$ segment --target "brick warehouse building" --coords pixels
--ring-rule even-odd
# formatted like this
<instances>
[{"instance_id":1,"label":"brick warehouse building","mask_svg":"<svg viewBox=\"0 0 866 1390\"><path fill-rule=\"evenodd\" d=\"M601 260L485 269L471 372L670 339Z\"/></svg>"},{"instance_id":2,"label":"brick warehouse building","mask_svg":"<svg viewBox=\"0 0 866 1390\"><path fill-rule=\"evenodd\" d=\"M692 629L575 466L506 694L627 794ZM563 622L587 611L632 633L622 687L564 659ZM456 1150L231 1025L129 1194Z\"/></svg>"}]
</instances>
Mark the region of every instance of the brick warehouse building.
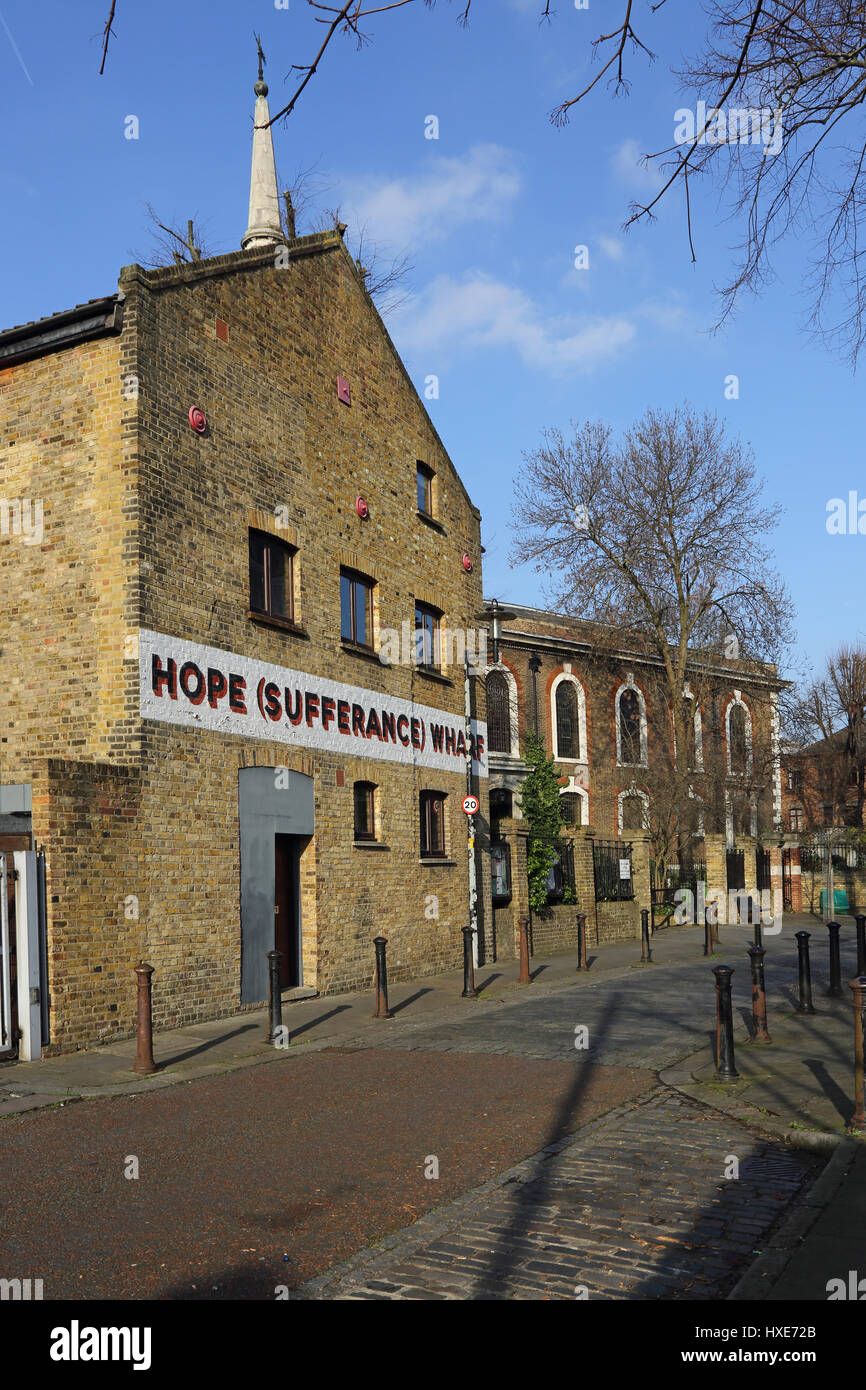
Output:
<instances>
[{"instance_id":1,"label":"brick warehouse building","mask_svg":"<svg viewBox=\"0 0 866 1390\"><path fill-rule=\"evenodd\" d=\"M467 822L460 805L468 785L481 799L477 856L481 931L490 883L482 836L487 807L483 682L472 676L471 768L467 766L463 666L443 634L475 634L482 608L480 519L415 391L338 230L287 239L281 231L265 87L259 76L249 226L239 252L158 270L124 267L117 294L0 334L2 647L6 666L0 699L0 850L42 849L29 883L45 917L41 964L30 957L31 1009L19 985L29 977L19 958L18 1027L56 1051L126 1035L134 1029L136 963L154 964L154 1026L164 1028L233 1012L267 998L267 950L284 951L284 985L323 992L370 986L374 935L389 937L389 970L397 979L456 966L469 916ZM419 661L413 634L425 633Z\"/></svg>"},{"instance_id":2,"label":"brick warehouse building","mask_svg":"<svg viewBox=\"0 0 866 1390\"><path fill-rule=\"evenodd\" d=\"M556 758L575 868L575 897L593 918L596 940L636 935L638 909L650 906L651 799L659 791L657 770L673 747L673 727L658 658L651 653L620 650L611 631L558 614L511 604L503 617L498 662L489 668L486 684L492 837L510 844L514 899L496 904L496 937L510 937L515 914L528 910L520 898L524 875L525 835L520 818L520 787L527 770L520 754L526 734L536 729L548 753ZM695 657L684 695L694 712L689 761L693 814L682 835L684 856L710 892L767 887L781 892L782 795L778 735L778 693L783 684L772 665L726 660L721 654ZM561 887L553 878L550 916L536 925L536 945L574 945L575 911L560 907ZM599 864L616 864L632 845L633 898L597 897Z\"/></svg>"}]
</instances>

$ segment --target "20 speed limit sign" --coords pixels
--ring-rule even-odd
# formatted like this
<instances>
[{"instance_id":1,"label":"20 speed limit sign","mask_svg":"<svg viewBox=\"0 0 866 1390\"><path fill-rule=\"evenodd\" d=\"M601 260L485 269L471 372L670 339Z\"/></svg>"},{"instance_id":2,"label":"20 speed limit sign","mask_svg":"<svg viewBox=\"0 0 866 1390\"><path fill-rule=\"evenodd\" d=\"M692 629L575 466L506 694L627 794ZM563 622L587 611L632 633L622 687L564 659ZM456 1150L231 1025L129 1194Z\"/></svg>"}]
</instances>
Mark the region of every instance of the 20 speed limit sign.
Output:
<instances>
[{"instance_id":1,"label":"20 speed limit sign","mask_svg":"<svg viewBox=\"0 0 866 1390\"><path fill-rule=\"evenodd\" d=\"M478 798L472 795L468 795L462 799L462 810L469 816L476 814L479 809L479 802Z\"/></svg>"}]
</instances>

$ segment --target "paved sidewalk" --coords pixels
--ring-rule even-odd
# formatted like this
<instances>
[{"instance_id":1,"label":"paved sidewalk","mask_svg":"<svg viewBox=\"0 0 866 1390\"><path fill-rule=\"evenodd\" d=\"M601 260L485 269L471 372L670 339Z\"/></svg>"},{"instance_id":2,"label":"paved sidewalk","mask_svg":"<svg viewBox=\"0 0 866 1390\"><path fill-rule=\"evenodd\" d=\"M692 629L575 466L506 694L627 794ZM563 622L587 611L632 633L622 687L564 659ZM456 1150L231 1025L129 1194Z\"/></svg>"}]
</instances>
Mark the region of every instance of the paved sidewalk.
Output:
<instances>
[{"instance_id":1,"label":"paved sidewalk","mask_svg":"<svg viewBox=\"0 0 866 1390\"><path fill-rule=\"evenodd\" d=\"M283 1004L283 1021L290 1031L290 1048L276 1049L267 1042L267 1010L259 1010L155 1034L154 1055L159 1071L152 1077L140 1078L133 1072L136 1050L134 1038L32 1062L0 1065L0 1117L69 1099L145 1092L250 1066L274 1062L311 1050L353 1042L370 1047L432 1019L462 1021L511 999L563 989L592 986L601 979L639 971L640 942L609 943L589 950L589 973L576 973L577 952L569 952L547 957L534 956L531 962L532 987L518 987L519 963L510 960L479 967L475 979L480 992L478 1001L462 1000L463 969L391 986L389 993L394 1020L373 1020L374 991L318 997ZM667 965L700 959L703 936L696 928L668 928L656 935L656 953Z\"/></svg>"}]
</instances>

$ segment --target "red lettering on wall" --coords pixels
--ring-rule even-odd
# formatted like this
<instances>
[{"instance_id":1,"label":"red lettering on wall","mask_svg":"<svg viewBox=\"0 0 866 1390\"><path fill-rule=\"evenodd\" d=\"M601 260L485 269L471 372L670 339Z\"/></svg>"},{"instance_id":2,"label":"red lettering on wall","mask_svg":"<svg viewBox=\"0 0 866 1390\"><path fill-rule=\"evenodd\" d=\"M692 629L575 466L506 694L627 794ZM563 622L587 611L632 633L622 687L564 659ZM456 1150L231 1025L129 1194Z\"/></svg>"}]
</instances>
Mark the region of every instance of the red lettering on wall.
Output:
<instances>
[{"instance_id":1,"label":"red lettering on wall","mask_svg":"<svg viewBox=\"0 0 866 1390\"><path fill-rule=\"evenodd\" d=\"M193 662L187 662L180 668L179 677L179 682L181 690L191 703L195 705L202 703L206 693L205 678L199 667ZM191 680L196 683L194 692L190 688Z\"/></svg>"},{"instance_id":2,"label":"red lettering on wall","mask_svg":"<svg viewBox=\"0 0 866 1390\"><path fill-rule=\"evenodd\" d=\"M213 708L217 708L218 701L226 695L228 688L228 684L224 675L220 670L213 668L208 668L207 677L207 696L209 705Z\"/></svg>"},{"instance_id":3,"label":"red lettering on wall","mask_svg":"<svg viewBox=\"0 0 866 1390\"><path fill-rule=\"evenodd\" d=\"M279 720L282 713L279 694L279 688L274 682L269 682L264 686L265 708L265 712L268 718L275 722Z\"/></svg>"},{"instance_id":4,"label":"red lettering on wall","mask_svg":"<svg viewBox=\"0 0 866 1390\"><path fill-rule=\"evenodd\" d=\"M232 673L228 677L229 693L229 704L232 711L247 714L247 709L245 701L245 680L242 676Z\"/></svg>"},{"instance_id":5,"label":"red lettering on wall","mask_svg":"<svg viewBox=\"0 0 866 1390\"><path fill-rule=\"evenodd\" d=\"M168 658L167 669L163 669L157 653L152 655L152 689L154 694L158 696L162 694L162 685L167 684L169 697L173 699L177 699L177 680L176 663L173 658Z\"/></svg>"}]
</instances>

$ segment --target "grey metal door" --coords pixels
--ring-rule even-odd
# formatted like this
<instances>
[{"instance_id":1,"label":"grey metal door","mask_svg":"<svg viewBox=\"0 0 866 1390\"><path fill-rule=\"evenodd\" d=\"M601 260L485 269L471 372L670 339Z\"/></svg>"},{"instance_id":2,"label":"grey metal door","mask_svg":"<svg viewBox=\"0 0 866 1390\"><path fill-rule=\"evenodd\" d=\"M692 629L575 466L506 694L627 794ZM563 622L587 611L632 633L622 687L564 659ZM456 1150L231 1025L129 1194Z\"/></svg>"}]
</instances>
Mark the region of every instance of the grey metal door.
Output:
<instances>
[{"instance_id":1,"label":"grey metal door","mask_svg":"<svg viewBox=\"0 0 866 1390\"><path fill-rule=\"evenodd\" d=\"M10 927L9 900L9 890L12 880L11 865L7 867L7 855L0 853L0 1052L12 1051L14 1044L14 1025L12 999L12 933Z\"/></svg>"},{"instance_id":2,"label":"grey metal door","mask_svg":"<svg viewBox=\"0 0 866 1390\"><path fill-rule=\"evenodd\" d=\"M267 953L275 948L275 841L278 834L309 839L314 830L314 786L312 778L282 767L255 767L239 769L240 876L241 900L241 1004L266 1001L268 993L268 968Z\"/></svg>"}]
</instances>

